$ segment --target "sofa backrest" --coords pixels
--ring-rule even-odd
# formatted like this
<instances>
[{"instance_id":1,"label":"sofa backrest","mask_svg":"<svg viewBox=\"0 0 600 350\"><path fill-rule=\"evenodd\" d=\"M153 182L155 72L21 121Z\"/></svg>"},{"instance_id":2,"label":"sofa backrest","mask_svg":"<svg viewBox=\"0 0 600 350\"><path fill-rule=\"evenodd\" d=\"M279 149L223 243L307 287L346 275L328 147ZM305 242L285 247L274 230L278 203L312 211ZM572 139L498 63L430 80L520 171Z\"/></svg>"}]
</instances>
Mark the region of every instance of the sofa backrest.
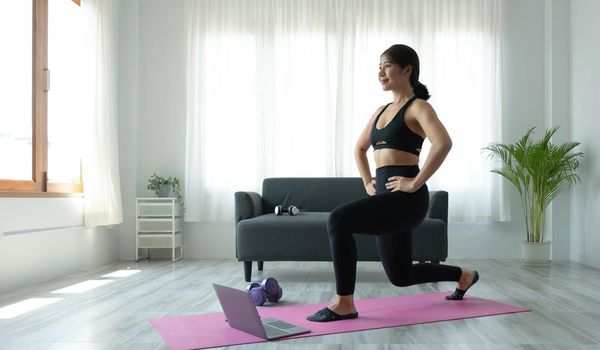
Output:
<instances>
[{"instance_id":1,"label":"sofa backrest","mask_svg":"<svg viewBox=\"0 0 600 350\"><path fill-rule=\"evenodd\" d=\"M298 207L301 211L314 212L327 212L331 211L338 206L357 199L364 198L368 196L364 188L361 177L304 177L302 178L267 178L263 180L262 194L263 206L263 214L272 213L276 205L283 205L285 209L292 204Z\"/></svg>"}]
</instances>

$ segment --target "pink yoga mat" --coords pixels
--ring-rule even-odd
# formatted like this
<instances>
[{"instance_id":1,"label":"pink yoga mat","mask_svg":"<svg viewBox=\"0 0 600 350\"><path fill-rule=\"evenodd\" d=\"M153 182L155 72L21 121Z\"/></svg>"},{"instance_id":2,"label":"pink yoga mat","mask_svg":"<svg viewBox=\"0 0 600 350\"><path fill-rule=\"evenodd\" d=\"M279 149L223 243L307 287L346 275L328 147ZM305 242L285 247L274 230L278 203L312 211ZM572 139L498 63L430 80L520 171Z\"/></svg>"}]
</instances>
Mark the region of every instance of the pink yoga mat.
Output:
<instances>
[{"instance_id":1,"label":"pink yoga mat","mask_svg":"<svg viewBox=\"0 0 600 350\"><path fill-rule=\"evenodd\" d=\"M311 333L285 338L275 341L283 341L287 339L399 326L433 322L529 311L523 308L470 296L466 296L462 301L448 301L443 298L452 292L443 292L430 294L398 296L382 298L355 300L356 305L360 318L326 323L316 323L305 320L307 316L328 305L322 304L263 307L258 308L260 316L264 318L272 317L311 329ZM197 315L166 317L149 320L170 349L197 349L263 342L265 340L232 328L226 322L222 312Z\"/></svg>"}]
</instances>

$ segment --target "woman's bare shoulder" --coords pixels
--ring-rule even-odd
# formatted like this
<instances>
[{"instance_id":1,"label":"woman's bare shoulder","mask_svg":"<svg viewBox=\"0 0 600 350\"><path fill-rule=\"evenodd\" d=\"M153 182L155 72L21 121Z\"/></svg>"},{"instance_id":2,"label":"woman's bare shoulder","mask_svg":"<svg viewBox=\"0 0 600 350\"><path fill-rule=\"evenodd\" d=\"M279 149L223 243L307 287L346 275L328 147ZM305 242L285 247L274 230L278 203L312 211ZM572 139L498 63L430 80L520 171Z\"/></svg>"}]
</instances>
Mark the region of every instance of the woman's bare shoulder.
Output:
<instances>
[{"instance_id":1,"label":"woman's bare shoulder","mask_svg":"<svg viewBox=\"0 0 600 350\"><path fill-rule=\"evenodd\" d=\"M416 107L416 109L433 109L432 105L426 100L419 98L415 98L413 104L412 102L412 106Z\"/></svg>"},{"instance_id":2,"label":"woman's bare shoulder","mask_svg":"<svg viewBox=\"0 0 600 350\"><path fill-rule=\"evenodd\" d=\"M434 116L436 115L435 111L433 107L428 101L418 98L414 100L414 101L410 107L410 111L407 111L411 114L415 116Z\"/></svg>"}]
</instances>

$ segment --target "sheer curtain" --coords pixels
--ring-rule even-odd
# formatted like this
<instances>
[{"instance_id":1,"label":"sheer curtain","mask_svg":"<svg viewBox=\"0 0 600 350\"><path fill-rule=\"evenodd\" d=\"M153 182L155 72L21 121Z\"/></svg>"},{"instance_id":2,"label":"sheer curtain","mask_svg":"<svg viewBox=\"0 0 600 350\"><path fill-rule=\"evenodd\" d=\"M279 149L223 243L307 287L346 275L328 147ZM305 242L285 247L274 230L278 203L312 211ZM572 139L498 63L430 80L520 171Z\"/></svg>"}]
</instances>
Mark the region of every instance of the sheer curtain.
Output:
<instances>
[{"instance_id":1,"label":"sheer curtain","mask_svg":"<svg viewBox=\"0 0 600 350\"><path fill-rule=\"evenodd\" d=\"M122 223L122 210L119 173L118 151L115 74L116 70L114 62L114 17L112 0L81 0L81 8L84 12L85 64L86 76L81 79L84 83L82 87L85 94L82 114L86 119L83 139L85 143L82 159L82 168L84 188L85 216L85 225L89 227Z\"/></svg>"},{"instance_id":2,"label":"sheer curtain","mask_svg":"<svg viewBox=\"0 0 600 350\"><path fill-rule=\"evenodd\" d=\"M454 147L446 162L428 183L430 189L445 189L451 194L450 216L454 220L467 221L507 219L499 181L489 173L489 165L480 150L489 142L500 140L499 52L500 38L498 0L411 1L385 0L309 0L305 1L277 0L187 0L186 5L187 21L187 96L186 201L188 221L231 221L233 216L233 193L238 190L260 191L263 178L275 176L359 176L353 155L356 139L377 107L391 100L390 93L381 91L377 78L379 54L392 44L403 43L413 47L421 57L421 81L429 87L432 97L430 101L453 138ZM373 174L375 168L371 150L368 154ZM421 160L427 156L427 144Z\"/></svg>"}]
</instances>

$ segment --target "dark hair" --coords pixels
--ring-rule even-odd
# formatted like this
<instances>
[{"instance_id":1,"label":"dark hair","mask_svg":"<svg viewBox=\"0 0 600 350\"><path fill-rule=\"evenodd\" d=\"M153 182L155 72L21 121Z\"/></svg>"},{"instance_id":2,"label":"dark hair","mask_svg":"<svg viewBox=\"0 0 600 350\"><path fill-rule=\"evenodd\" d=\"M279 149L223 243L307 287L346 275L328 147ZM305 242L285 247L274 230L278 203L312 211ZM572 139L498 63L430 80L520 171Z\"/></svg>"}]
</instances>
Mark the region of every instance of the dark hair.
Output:
<instances>
[{"instance_id":1,"label":"dark hair","mask_svg":"<svg viewBox=\"0 0 600 350\"><path fill-rule=\"evenodd\" d=\"M410 78L410 83L413 89L414 94L419 98L426 100L430 98L430 95L426 86L419 81L419 74L420 70L419 65L419 59L416 51L407 45L399 44L395 44L390 47L381 54L386 55L394 63L398 64L402 69L408 65L412 66L412 70Z\"/></svg>"}]
</instances>

